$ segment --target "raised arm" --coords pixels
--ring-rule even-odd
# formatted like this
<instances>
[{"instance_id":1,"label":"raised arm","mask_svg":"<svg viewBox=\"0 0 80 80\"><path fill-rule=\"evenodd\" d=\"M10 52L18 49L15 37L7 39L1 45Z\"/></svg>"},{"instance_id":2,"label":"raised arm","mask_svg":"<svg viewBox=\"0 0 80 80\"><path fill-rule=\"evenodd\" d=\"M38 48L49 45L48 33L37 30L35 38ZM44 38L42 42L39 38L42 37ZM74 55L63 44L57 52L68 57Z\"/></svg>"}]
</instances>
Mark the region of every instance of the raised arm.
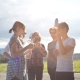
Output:
<instances>
[{"instance_id":1,"label":"raised arm","mask_svg":"<svg viewBox=\"0 0 80 80\"><path fill-rule=\"evenodd\" d=\"M65 48L62 42L61 38L57 41L59 41L59 46L61 54L64 55L68 53L69 52L74 49L75 45L75 40L73 39L69 40L69 42L68 42L66 47Z\"/></svg>"},{"instance_id":2,"label":"raised arm","mask_svg":"<svg viewBox=\"0 0 80 80\"><path fill-rule=\"evenodd\" d=\"M11 49L12 55L13 57L17 57L24 53L24 51L26 51L28 49L32 49L33 48L33 44L30 44L22 49L21 48L19 51L18 46L16 42L15 40L11 45Z\"/></svg>"}]
</instances>

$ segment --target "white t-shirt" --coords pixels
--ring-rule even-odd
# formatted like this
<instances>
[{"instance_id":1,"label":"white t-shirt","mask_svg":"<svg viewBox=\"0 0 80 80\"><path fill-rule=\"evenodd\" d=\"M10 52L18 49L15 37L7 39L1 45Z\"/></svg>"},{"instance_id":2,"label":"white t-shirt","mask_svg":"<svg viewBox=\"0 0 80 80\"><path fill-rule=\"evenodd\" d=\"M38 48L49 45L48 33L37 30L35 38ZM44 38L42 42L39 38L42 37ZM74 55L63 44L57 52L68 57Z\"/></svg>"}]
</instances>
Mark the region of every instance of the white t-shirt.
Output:
<instances>
[{"instance_id":1,"label":"white t-shirt","mask_svg":"<svg viewBox=\"0 0 80 80\"><path fill-rule=\"evenodd\" d=\"M3 54L5 52L9 53L10 49L10 47L9 42L4 49ZM24 47L24 43L22 46Z\"/></svg>"},{"instance_id":2,"label":"white t-shirt","mask_svg":"<svg viewBox=\"0 0 80 80\"><path fill-rule=\"evenodd\" d=\"M56 46L57 51L58 50L57 62L57 66L56 71L59 72L73 72L73 57L74 49L67 53L68 54L62 55L59 48L59 43L57 41ZM70 38L65 39L67 40L62 41L62 42L65 48L67 45L74 47L75 47L75 39L68 37Z\"/></svg>"},{"instance_id":3,"label":"white t-shirt","mask_svg":"<svg viewBox=\"0 0 80 80\"><path fill-rule=\"evenodd\" d=\"M9 42L6 47L4 49L3 53L6 52L8 53L10 50Z\"/></svg>"}]
</instances>

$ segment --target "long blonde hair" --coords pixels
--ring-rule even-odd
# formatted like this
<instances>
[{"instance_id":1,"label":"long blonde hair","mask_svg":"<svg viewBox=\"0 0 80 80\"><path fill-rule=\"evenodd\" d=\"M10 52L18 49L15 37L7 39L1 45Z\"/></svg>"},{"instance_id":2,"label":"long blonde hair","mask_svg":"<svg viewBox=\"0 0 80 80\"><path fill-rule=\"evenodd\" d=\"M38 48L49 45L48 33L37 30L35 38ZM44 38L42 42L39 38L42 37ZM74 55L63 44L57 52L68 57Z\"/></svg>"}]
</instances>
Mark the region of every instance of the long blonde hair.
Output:
<instances>
[{"instance_id":1,"label":"long blonde hair","mask_svg":"<svg viewBox=\"0 0 80 80\"><path fill-rule=\"evenodd\" d=\"M34 37L35 39L35 35L36 33L39 37L39 41L41 42L41 37L40 33L36 31L37 32L32 33L29 37L30 41L34 42L33 41Z\"/></svg>"}]
</instances>

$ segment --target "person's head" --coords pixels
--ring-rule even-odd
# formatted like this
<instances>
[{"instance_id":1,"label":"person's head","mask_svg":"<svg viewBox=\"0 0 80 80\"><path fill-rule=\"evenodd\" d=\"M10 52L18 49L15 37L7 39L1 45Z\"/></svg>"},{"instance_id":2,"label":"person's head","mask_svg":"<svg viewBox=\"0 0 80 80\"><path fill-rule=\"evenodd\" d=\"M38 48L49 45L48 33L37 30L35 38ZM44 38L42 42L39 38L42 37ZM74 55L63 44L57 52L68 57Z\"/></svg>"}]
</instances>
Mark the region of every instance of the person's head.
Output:
<instances>
[{"instance_id":1,"label":"person's head","mask_svg":"<svg viewBox=\"0 0 80 80\"><path fill-rule=\"evenodd\" d=\"M49 29L49 32L54 41L58 40L57 39L56 35L57 31L57 27L53 27Z\"/></svg>"},{"instance_id":2,"label":"person's head","mask_svg":"<svg viewBox=\"0 0 80 80\"><path fill-rule=\"evenodd\" d=\"M22 23L18 21L16 21L13 26L9 31L10 34L12 31L18 35L18 36L22 35L26 33L25 29L25 25Z\"/></svg>"},{"instance_id":3,"label":"person's head","mask_svg":"<svg viewBox=\"0 0 80 80\"><path fill-rule=\"evenodd\" d=\"M20 39L24 39L25 35L20 35L19 37Z\"/></svg>"},{"instance_id":4,"label":"person's head","mask_svg":"<svg viewBox=\"0 0 80 80\"><path fill-rule=\"evenodd\" d=\"M66 22L62 22L58 24L58 30L60 34L60 35L64 35L68 33L69 27L67 23Z\"/></svg>"},{"instance_id":5,"label":"person's head","mask_svg":"<svg viewBox=\"0 0 80 80\"><path fill-rule=\"evenodd\" d=\"M35 32L31 34L30 38L33 43L40 42L41 42L41 37L39 32Z\"/></svg>"}]
</instances>

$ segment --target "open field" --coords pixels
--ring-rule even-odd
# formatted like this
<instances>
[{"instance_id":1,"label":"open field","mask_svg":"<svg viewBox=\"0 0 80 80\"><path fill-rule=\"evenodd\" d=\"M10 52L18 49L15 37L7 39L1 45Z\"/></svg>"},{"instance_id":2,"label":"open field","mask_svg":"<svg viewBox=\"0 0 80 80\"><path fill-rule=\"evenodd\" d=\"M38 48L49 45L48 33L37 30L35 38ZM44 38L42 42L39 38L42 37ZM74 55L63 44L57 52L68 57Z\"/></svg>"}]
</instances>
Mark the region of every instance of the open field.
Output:
<instances>
[{"instance_id":1,"label":"open field","mask_svg":"<svg viewBox=\"0 0 80 80\"><path fill-rule=\"evenodd\" d=\"M74 72L76 73L80 73L80 60L76 60L78 61L74 61ZM0 64L0 72L6 72L7 67L7 63L3 64L4 63ZM44 62L44 72L47 72L47 62Z\"/></svg>"},{"instance_id":2,"label":"open field","mask_svg":"<svg viewBox=\"0 0 80 80\"><path fill-rule=\"evenodd\" d=\"M80 80L80 60L76 61L74 61L74 67L75 75L74 73L75 79L76 80ZM6 74L7 64L0 64L0 80L6 80ZM43 80L50 80L50 78L47 72L47 62L44 62L44 67Z\"/></svg>"}]
</instances>

